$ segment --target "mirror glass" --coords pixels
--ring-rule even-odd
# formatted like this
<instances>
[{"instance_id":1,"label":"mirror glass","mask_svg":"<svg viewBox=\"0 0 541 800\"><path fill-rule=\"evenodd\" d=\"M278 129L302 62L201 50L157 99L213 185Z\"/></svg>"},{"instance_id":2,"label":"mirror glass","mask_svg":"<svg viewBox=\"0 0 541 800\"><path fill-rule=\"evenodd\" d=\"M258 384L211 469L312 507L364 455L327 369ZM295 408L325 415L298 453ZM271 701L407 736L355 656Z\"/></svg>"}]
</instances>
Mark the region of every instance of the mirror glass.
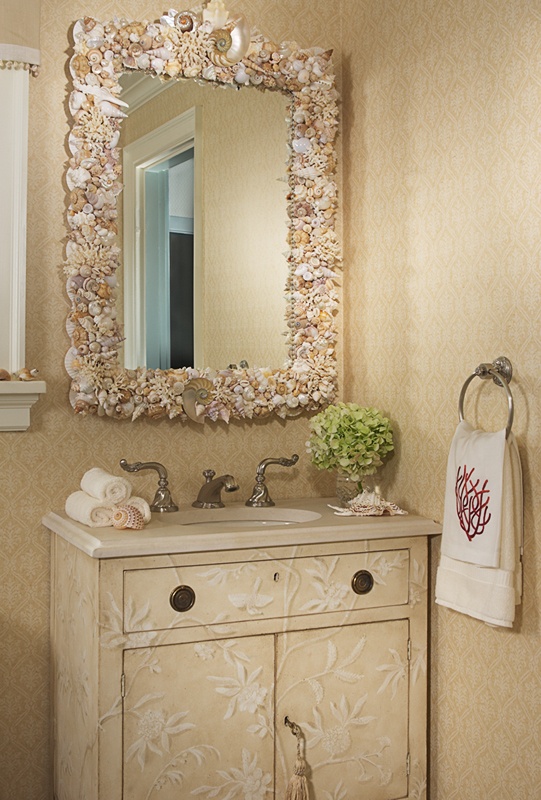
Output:
<instances>
[{"instance_id":1,"label":"mirror glass","mask_svg":"<svg viewBox=\"0 0 541 800\"><path fill-rule=\"evenodd\" d=\"M165 83L146 75L143 82L148 84L148 101L134 109L129 88L120 95L130 105L121 132L124 187L122 199L124 326L127 340L124 349L124 365L133 368L143 363L153 368L210 367L224 368L233 363L280 365L286 360L284 293L287 275L286 176L288 96L280 92L244 91L183 81ZM197 157L197 216L193 219L195 153ZM145 287L145 298L131 297L137 285ZM154 185L163 186L163 202L157 202ZM160 224L163 208L168 208L167 225ZM164 298L155 298L163 282L166 287ZM131 317L132 304L145 312ZM167 329L160 338L161 324L167 316ZM160 282L162 255L166 279ZM143 271L143 280L131 273L136 269ZM137 171L144 171L145 177L138 180ZM141 351L130 346L140 341ZM141 198L133 197L139 185ZM143 232L137 241L138 225ZM138 92L145 87L138 81Z\"/></svg>"},{"instance_id":2,"label":"mirror glass","mask_svg":"<svg viewBox=\"0 0 541 800\"><path fill-rule=\"evenodd\" d=\"M328 50L298 48L295 43L278 44L252 32L244 18L230 18L221 0L212 0L202 12L170 12L155 23L118 20L103 23L87 17L74 24L74 52L69 61L73 84L68 103L73 119L69 142L66 272L71 308L66 327L72 342L64 363L72 379L70 398L75 411L125 419L170 417L197 421L293 415L331 403L336 395L335 322L339 252L335 231L337 98ZM143 309L124 304L119 286L137 285L131 295L161 313L160 300L150 299L136 260L156 261L139 215L135 213L133 247L118 222L132 201L130 193L122 199L122 156L148 135L153 115L129 119L119 80L125 72L151 75L165 81L180 81L145 105L175 105L175 120L192 118L193 142L174 153L162 152L150 171L135 171L153 184L163 162L173 171L183 162L178 153L193 147L194 312L194 365L169 368L167 363L154 366L124 359L124 306L135 340L148 323ZM123 274L122 251L134 255ZM158 193L147 197L147 208L163 196ZM168 109L157 130L170 124ZM255 113L246 110L255 94ZM273 316L272 333L265 325ZM186 219L189 212L170 215ZM220 111L213 113L217 97Z\"/></svg>"}]
</instances>

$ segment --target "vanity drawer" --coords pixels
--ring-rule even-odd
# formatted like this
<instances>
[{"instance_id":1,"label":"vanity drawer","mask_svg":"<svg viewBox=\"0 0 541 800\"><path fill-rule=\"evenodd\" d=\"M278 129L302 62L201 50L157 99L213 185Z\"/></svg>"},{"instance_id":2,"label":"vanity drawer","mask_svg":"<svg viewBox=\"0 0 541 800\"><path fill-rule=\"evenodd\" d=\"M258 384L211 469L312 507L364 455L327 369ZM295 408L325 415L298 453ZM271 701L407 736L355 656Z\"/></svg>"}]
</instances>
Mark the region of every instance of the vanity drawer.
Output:
<instances>
[{"instance_id":1,"label":"vanity drawer","mask_svg":"<svg viewBox=\"0 0 541 800\"><path fill-rule=\"evenodd\" d=\"M338 556L302 557L280 560L258 560L183 567L163 567L124 571L124 632L129 633L185 627L204 626L263 619L402 605L408 603L409 549L398 549L376 552L343 554Z\"/></svg>"}]
</instances>

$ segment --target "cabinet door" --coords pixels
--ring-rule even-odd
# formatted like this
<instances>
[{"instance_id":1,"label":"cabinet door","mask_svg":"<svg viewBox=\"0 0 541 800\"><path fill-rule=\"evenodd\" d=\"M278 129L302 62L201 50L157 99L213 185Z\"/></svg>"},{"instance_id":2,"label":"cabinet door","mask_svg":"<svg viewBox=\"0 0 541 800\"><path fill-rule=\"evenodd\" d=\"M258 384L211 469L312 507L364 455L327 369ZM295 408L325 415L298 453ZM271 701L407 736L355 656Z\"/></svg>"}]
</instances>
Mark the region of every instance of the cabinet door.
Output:
<instances>
[{"instance_id":1,"label":"cabinet door","mask_svg":"<svg viewBox=\"0 0 541 800\"><path fill-rule=\"evenodd\" d=\"M315 800L351 800L362 797L368 800L392 800L408 796L407 760L408 748L408 693L409 675L408 646L409 620L395 620L308 631L285 633L277 637L276 672L276 799L283 800L288 779L293 773L296 751L296 740L283 722L286 715L300 726L305 738L305 753L311 786L311 797Z\"/></svg>"},{"instance_id":2,"label":"cabinet door","mask_svg":"<svg viewBox=\"0 0 541 800\"><path fill-rule=\"evenodd\" d=\"M274 797L274 750L273 735L274 703L274 636L269 635L196 643L167 645L146 649L125 650L124 657L123 763L123 800L175 800L191 797L224 799L249 797L264 800Z\"/></svg>"},{"instance_id":3,"label":"cabinet door","mask_svg":"<svg viewBox=\"0 0 541 800\"><path fill-rule=\"evenodd\" d=\"M408 796L407 760L408 748L409 620L394 620L304 631L126 650L124 654L125 691L123 717L123 800L175 800L179 798L284 800L287 783L294 770L297 743L283 722L286 715L301 726L305 739L312 800L348 800L362 796L368 800L394 800Z\"/></svg>"}]
</instances>

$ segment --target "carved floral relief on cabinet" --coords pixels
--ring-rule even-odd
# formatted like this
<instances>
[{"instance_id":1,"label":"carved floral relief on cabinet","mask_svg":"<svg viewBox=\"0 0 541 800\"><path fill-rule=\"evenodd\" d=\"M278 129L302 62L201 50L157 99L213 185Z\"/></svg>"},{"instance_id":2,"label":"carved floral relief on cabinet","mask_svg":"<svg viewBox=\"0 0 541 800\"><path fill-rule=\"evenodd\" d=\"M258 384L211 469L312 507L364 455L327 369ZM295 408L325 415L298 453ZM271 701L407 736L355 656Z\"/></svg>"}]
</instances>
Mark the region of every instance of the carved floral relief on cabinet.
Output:
<instances>
[{"instance_id":1,"label":"carved floral relief on cabinet","mask_svg":"<svg viewBox=\"0 0 541 800\"><path fill-rule=\"evenodd\" d=\"M369 553L272 559L268 553L251 551L248 561L233 563L222 553L223 563L164 566L170 558L151 559L151 570L143 559L125 561L120 582L102 591L100 637L103 668L111 655L119 681L107 678L99 722L89 710L98 706L84 670L87 652L74 644L59 662L56 706L73 711L74 701L81 709L66 729L83 724L84 732L57 741L57 771L66 792L58 792L58 800L77 798L86 779L85 761L101 731L108 740L110 762L115 765L111 787L123 786L122 800L173 800L181 796L220 800L282 800L295 763L295 741L284 722L286 714L300 725L305 739L309 778L317 800L341 800L362 794L371 800L425 797L424 766L414 763L408 776L410 693L421 689L426 668L425 641L416 646L410 618L426 599L426 571L408 548ZM99 622L87 583L71 565L70 549L63 544L65 568L57 596L70 609L81 609L77 624L97 631ZM351 564L358 569L369 569L375 579L376 619L361 622L356 612L365 601L351 590ZM165 588L188 583L195 588L196 603L190 611L180 614L171 610ZM377 612L393 604L392 619ZM77 557L77 562L93 569L92 559ZM85 747L73 750L73 743L85 739ZM91 787L87 797L103 797Z\"/></svg>"}]
</instances>

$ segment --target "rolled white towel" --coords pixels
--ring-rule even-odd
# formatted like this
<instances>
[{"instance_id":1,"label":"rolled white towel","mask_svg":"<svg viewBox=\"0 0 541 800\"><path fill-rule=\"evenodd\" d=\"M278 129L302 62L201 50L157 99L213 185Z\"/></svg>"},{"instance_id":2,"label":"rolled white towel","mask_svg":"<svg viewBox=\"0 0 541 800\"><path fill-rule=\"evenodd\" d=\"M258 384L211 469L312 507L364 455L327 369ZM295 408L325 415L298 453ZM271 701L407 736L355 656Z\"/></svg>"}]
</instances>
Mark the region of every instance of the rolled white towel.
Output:
<instances>
[{"instance_id":1,"label":"rolled white towel","mask_svg":"<svg viewBox=\"0 0 541 800\"><path fill-rule=\"evenodd\" d=\"M108 504L117 505L124 503L131 496L132 488L130 483L126 478L113 475L98 467L89 470L83 475L80 485L82 490L92 497L105 502Z\"/></svg>"},{"instance_id":2,"label":"rolled white towel","mask_svg":"<svg viewBox=\"0 0 541 800\"><path fill-rule=\"evenodd\" d=\"M102 500L92 497L84 491L80 490L69 495L65 504L65 509L66 513L69 517L90 527L106 527L112 525L113 515L114 509L113 505L105 504Z\"/></svg>"},{"instance_id":3,"label":"rolled white towel","mask_svg":"<svg viewBox=\"0 0 541 800\"><path fill-rule=\"evenodd\" d=\"M151 514L150 507L146 500L140 497L136 496L131 496L128 501L125 505L132 506L139 510L143 517L145 524L151 521Z\"/></svg>"}]
</instances>

